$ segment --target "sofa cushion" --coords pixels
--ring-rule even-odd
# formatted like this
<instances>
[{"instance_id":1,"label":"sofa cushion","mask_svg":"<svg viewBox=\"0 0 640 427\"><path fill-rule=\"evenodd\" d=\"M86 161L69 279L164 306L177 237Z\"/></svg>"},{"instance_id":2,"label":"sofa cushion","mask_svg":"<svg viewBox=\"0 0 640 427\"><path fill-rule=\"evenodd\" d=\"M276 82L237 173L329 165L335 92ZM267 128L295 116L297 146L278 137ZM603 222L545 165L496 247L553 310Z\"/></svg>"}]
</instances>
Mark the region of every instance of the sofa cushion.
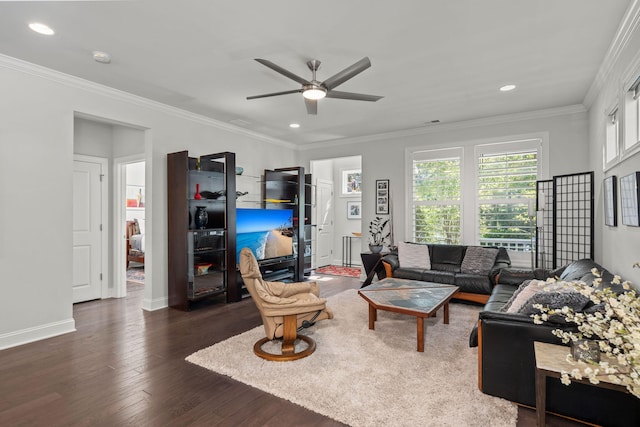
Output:
<instances>
[{"instance_id":1,"label":"sofa cushion","mask_svg":"<svg viewBox=\"0 0 640 427\"><path fill-rule=\"evenodd\" d=\"M488 275L484 274L479 275L477 274L471 274L459 273L455 275L455 285L458 286L460 291L463 292L488 295L491 294L492 285Z\"/></svg>"},{"instance_id":2,"label":"sofa cushion","mask_svg":"<svg viewBox=\"0 0 640 427\"><path fill-rule=\"evenodd\" d=\"M466 251L464 258L461 264L461 273L480 274L488 274L491 270L495 263L496 257L498 253L498 248L487 248L476 246L469 246Z\"/></svg>"},{"instance_id":3,"label":"sofa cushion","mask_svg":"<svg viewBox=\"0 0 640 427\"><path fill-rule=\"evenodd\" d=\"M455 284L456 277L454 273L444 271L417 269L411 269L401 267L393 271L393 277L414 280L447 284Z\"/></svg>"},{"instance_id":4,"label":"sofa cushion","mask_svg":"<svg viewBox=\"0 0 640 427\"><path fill-rule=\"evenodd\" d=\"M460 271L460 265L456 264L438 263L431 262L431 269L433 270L444 271L454 273L459 273Z\"/></svg>"},{"instance_id":5,"label":"sofa cushion","mask_svg":"<svg viewBox=\"0 0 640 427\"><path fill-rule=\"evenodd\" d=\"M457 245L439 245L435 244L431 246L431 260L432 264L449 264L460 265L463 259L465 246Z\"/></svg>"},{"instance_id":6,"label":"sofa cushion","mask_svg":"<svg viewBox=\"0 0 640 427\"><path fill-rule=\"evenodd\" d=\"M407 268L431 269L431 264L428 245L400 242L398 244L398 258L400 267Z\"/></svg>"}]
</instances>

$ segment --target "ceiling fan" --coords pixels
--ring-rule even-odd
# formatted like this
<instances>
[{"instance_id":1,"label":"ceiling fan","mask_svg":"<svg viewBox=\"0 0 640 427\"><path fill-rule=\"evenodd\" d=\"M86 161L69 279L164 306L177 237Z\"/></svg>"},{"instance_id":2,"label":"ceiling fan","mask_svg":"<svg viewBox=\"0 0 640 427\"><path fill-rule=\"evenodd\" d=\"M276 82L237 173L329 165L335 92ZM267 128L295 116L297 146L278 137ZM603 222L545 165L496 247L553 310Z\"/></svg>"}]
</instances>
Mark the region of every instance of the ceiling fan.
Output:
<instances>
[{"instance_id":1,"label":"ceiling fan","mask_svg":"<svg viewBox=\"0 0 640 427\"><path fill-rule=\"evenodd\" d=\"M312 80L307 80L279 66L268 60L256 58L256 61L289 78L301 84L302 88L291 90L247 97L247 100L296 93L302 93L304 98L307 113L317 115L317 100L325 97L330 98L376 102L383 97L379 96L339 91L333 90L338 86L370 67L371 63L368 57L366 57L332 76L322 82L316 80L316 71L320 68L321 61L313 59L308 61L307 65L312 72Z\"/></svg>"}]
</instances>

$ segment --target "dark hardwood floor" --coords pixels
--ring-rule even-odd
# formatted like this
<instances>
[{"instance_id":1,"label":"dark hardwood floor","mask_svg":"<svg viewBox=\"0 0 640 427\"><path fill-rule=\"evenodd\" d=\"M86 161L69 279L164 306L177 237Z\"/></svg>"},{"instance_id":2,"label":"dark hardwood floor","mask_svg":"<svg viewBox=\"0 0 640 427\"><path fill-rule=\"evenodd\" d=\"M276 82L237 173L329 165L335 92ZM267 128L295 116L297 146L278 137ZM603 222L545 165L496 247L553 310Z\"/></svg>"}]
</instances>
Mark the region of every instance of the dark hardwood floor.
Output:
<instances>
[{"instance_id":1,"label":"dark hardwood floor","mask_svg":"<svg viewBox=\"0 0 640 427\"><path fill-rule=\"evenodd\" d=\"M262 324L258 313L250 298L235 304L214 303L189 312L166 309L148 313L141 309L142 285L129 283L128 298L95 301L74 305L77 332L5 350L0 351L0 426L83 426L91 425L126 426L338 426L342 424L284 400L186 362L184 358L195 351ZM327 280L320 282L321 296L330 296L349 288L359 288L360 280L324 275ZM536 426L535 411L519 407L518 427ZM581 425L548 415L546 425L560 427Z\"/></svg>"}]
</instances>

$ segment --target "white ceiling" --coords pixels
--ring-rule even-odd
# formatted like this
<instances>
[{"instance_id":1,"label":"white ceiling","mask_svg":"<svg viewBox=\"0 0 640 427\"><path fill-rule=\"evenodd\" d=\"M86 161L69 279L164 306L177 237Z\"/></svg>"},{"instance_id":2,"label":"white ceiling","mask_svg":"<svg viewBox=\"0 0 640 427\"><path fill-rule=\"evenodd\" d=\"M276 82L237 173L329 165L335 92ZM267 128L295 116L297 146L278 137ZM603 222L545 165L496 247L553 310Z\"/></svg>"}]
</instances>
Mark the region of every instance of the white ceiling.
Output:
<instances>
[{"instance_id":1,"label":"white ceiling","mask_svg":"<svg viewBox=\"0 0 640 427\"><path fill-rule=\"evenodd\" d=\"M582 103L631 0L400 0L392 1L350 0L247 0L243 1L203 0L165 1L140 0L136 1L98 1L0 2L0 53L83 78L242 127L278 139L299 144L341 139L422 127L433 119L446 123L578 104ZM265 58L305 78L312 78L305 61L314 58L323 62L317 77L320 82L366 56L370 57L372 67L340 86L337 90L385 96L378 102L326 99L319 101L317 116L307 115L301 93L246 101L247 96L300 88L299 84L252 60ZM34 20L46 23L57 32L51 38L34 33L26 25ZM106 65L94 62L90 53L96 49L112 54L112 64ZM510 82L519 86L514 92L500 93L497 88ZM294 130L287 125L295 121L302 126Z\"/></svg>"}]
</instances>

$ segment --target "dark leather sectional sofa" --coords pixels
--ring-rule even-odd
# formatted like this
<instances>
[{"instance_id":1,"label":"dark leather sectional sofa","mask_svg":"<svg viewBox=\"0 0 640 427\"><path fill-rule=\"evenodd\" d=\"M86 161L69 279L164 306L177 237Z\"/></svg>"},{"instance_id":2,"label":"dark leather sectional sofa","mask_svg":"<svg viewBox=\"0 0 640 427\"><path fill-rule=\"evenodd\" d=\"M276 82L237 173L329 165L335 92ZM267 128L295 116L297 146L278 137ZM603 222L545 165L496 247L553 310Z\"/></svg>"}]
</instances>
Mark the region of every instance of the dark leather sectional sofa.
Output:
<instances>
[{"instance_id":1,"label":"dark leather sectional sofa","mask_svg":"<svg viewBox=\"0 0 640 427\"><path fill-rule=\"evenodd\" d=\"M545 280L549 277L557 277L566 281L581 280L590 285L596 277L590 272L593 267L602 272L603 284L614 287L610 283L613 275L591 260L578 260L556 271L503 269L499 274L490 298L479 315L478 328L471 333L470 346L478 345L479 371L479 388L485 393L503 398L524 405L535 407L535 361L533 342L538 341L558 344L562 342L550 332L559 328L573 328L566 324L535 324L529 315L500 311L525 279ZM547 411L604 426L640 426L640 399L628 394L577 383L566 386L556 379L547 379Z\"/></svg>"},{"instance_id":2,"label":"dark leather sectional sofa","mask_svg":"<svg viewBox=\"0 0 640 427\"><path fill-rule=\"evenodd\" d=\"M492 291L496 277L500 270L510 266L511 262L507 252L504 248L499 248L494 264L488 274L473 274L461 272L461 266L468 246L460 245L427 244L431 263L431 269L406 268L400 265L397 252L389 254L382 258L385 268L387 277L395 277L407 279L457 285L460 291L455 298L482 303L486 303Z\"/></svg>"}]
</instances>

